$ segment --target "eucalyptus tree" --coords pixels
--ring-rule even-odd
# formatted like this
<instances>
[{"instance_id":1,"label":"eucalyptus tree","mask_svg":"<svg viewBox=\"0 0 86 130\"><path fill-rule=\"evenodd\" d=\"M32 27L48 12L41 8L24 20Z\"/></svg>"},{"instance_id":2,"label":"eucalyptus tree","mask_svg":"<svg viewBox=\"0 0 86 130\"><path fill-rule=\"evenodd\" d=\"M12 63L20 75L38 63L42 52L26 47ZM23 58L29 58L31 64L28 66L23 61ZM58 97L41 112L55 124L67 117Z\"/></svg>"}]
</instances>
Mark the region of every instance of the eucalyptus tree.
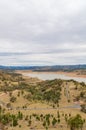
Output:
<instances>
[{"instance_id":1,"label":"eucalyptus tree","mask_svg":"<svg viewBox=\"0 0 86 130\"><path fill-rule=\"evenodd\" d=\"M82 130L83 126L85 122L84 118L83 120L82 118L78 113L76 116L72 117L71 116L68 120L68 124L70 128L70 130L77 130L75 129L80 130L78 129Z\"/></svg>"}]
</instances>

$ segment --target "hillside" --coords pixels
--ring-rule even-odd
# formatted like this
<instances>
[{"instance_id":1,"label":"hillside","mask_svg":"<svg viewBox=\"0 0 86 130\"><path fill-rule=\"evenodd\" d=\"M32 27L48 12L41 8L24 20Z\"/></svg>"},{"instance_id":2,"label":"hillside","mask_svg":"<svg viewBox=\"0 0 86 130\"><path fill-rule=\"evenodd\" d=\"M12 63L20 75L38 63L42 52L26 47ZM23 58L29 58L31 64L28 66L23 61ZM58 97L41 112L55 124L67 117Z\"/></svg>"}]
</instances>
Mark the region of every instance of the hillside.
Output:
<instances>
[{"instance_id":1,"label":"hillside","mask_svg":"<svg viewBox=\"0 0 86 130\"><path fill-rule=\"evenodd\" d=\"M86 70L86 65L85 64L83 65L60 65L46 66L0 66L0 69L7 70L27 70L40 71L68 71L81 70Z\"/></svg>"},{"instance_id":2,"label":"hillside","mask_svg":"<svg viewBox=\"0 0 86 130\"><path fill-rule=\"evenodd\" d=\"M86 86L83 82L81 83L77 82L73 80L63 80L59 79L51 80L41 81L38 79L34 78L30 78L24 77L20 74L10 71L2 71L4 70L0 71L0 116L1 130L7 130L5 129L12 130L29 130L33 129L40 130L42 129L47 130L62 130L62 129L66 130L70 130L70 127L68 127L68 123L70 119L74 116L78 119L77 114L81 116L80 119L86 120L86 107L85 109L86 103ZM85 130L86 126L86 123L82 122L84 123L83 130Z\"/></svg>"}]
</instances>

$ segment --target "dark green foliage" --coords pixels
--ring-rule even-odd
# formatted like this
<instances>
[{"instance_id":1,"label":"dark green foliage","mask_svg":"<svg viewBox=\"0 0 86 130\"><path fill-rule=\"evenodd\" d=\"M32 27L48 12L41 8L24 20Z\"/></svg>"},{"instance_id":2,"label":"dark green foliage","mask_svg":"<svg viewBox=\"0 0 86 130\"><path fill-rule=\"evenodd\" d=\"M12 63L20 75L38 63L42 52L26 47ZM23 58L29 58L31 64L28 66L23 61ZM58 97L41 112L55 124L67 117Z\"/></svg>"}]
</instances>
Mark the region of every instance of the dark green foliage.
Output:
<instances>
[{"instance_id":1,"label":"dark green foliage","mask_svg":"<svg viewBox=\"0 0 86 130\"><path fill-rule=\"evenodd\" d=\"M60 114L58 110L57 115L57 117L60 118Z\"/></svg>"},{"instance_id":2,"label":"dark green foliage","mask_svg":"<svg viewBox=\"0 0 86 130\"><path fill-rule=\"evenodd\" d=\"M23 115L19 110L17 117L18 119L22 120L23 119Z\"/></svg>"},{"instance_id":3,"label":"dark green foliage","mask_svg":"<svg viewBox=\"0 0 86 130\"><path fill-rule=\"evenodd\" d=\"M31 126L32 120L31 122L31 118L28 122L28 125Z\"/></svg>"},{"instance_id":4,"label":"dark green foliage","mask_svg":"<svg viewBox=\"0 0 86 130\"><path fill-rule=\"evenodd\" d=\"M18 120L24 119L23 118L23 114L21 112L17 112L19 113L15 115L14 114L6 113L6 114L2 112L0 114L0 121L3 125L7 125L7 124L11 123L11 126L15 126L14 127L18 125ZM2 109L2 111L3 111L3 110Z\"/></svg>"},{"instance_id":5,"label":"dark green foliage","mask_svg":"<svg viewBox=\"0 0 86 130\"><path fill-rule=\"evenodd\" d=\"M15 102L16 101L16 97L12 96L10 99L11 102Z\"/></svg>"},{"instance_id":6,"label":"dark green foliage","mask_svg":"<svg viewBox=\"0 0 86 130\"><path fill-rule=\"evenodd\" d=\"M78 130L80 127L82 129L83 128L84 120L85 119L81 119L83 118L78 114L74 117L70 117L68 120L68 124L70 128L70 130L76 130L77 129Z\"/></svg>"},{"instance_id":7,"label":"dark green foliage","mask_svg":"<svg viewBox=\"0 0 86 130\"><path fill-rule=\"evenodd\" d=\"M82 105L81 106L81 111L85 113L86 113L86 105L84 104Z\"/></svg>"},{"instance_id":8,"label":"dark green foliage","mask_svg":"<svg viewBox=\"0 0 86 130\"><path fill-rule=\"evenodd\" d=\"M36 116L36 120L39 121L40 121L40 117L38 116Z\"/></svg>"},{"instance_id":9,"label":"dark green foliage","mask_svg":"<svg viewBox=\"0 0 86 130\"><path fill-rule=\"evenodd\" d=\"M34 100L43 100L49 102L53 102L54 104L58 104L59 100L60 100L61 92L61 87L63 86L61 86L63 82L61 81L63 80L51 80L47 81L44 81L38 84L37 86L33 86L29 87L28 91L31 93L30 99L31 98Z\"/></svg>"},{"instance_id":10,"label":"dark green foliage","mask_svg":"<svg viewBox=\"0 0 86 130\"><path fill-rule=\"evenodd\" d=\"M28 115L26 115L25 120L28 120Z\"/></svg>"},{"instance_id":11,"label":"dark green foliage","mask_svg":"<svg viewBox=\"0 0 86 130\"><path fill-rule=\"evenodd\" d=\"M56 118L54 117L52 121L52 125L55 126L57 122Z\"/></svg>"},{"instance_id":12,"label":"dark green foliage","mask_svg":"<svg viewBox=\"0 0 86 130\"><path fill-rule=\"evenodd\" d=\"M14 127L18 125L18 120L19 119L15 118L13 120L13 125Z\"/></svg>"}]
</instances>

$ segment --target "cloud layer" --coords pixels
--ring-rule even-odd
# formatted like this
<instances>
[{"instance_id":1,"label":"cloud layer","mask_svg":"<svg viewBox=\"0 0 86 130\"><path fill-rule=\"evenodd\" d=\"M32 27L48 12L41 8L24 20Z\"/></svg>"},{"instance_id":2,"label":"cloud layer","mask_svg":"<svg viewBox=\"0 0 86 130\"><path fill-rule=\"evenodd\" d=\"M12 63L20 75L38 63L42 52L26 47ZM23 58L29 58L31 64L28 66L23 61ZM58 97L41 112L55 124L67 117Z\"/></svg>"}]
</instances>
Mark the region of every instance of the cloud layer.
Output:
<instances>
[{"instance_id":1,"label":"cloud layer","mask_svg":"<svg viewBox=\"0 0 86 130\"><path fill-rule=\"evenodd\" d=\"M85 64L86 62L86 9L86 1L84 0L52 0L2 0L4 1L0 1L0 64L3 65L43 65L74 64Z\"/></svg>"}]
</instances>

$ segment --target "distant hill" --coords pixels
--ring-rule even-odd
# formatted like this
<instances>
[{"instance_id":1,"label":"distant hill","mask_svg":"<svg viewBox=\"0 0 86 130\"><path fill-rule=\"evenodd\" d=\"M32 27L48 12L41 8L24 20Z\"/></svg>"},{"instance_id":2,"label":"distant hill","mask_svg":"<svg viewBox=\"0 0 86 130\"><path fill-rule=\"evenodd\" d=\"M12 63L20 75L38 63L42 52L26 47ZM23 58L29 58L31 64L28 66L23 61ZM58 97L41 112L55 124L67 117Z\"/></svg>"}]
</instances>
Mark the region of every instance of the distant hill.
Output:
<instances>
[{"instance_id":1,"label":"distant hill","mask_svg":"<svg viewBox=\"0 0 86 130\"><path fill-rule=\"evenodd\" d=\"M39 71L61 71L59 70L64 71L70 71L84 69L82 70L86 69L86 65L85 64L83 65L61 65L47 66L0 66L0 69L5 70L26 70Z\"/></svg>"}]
</instances>

